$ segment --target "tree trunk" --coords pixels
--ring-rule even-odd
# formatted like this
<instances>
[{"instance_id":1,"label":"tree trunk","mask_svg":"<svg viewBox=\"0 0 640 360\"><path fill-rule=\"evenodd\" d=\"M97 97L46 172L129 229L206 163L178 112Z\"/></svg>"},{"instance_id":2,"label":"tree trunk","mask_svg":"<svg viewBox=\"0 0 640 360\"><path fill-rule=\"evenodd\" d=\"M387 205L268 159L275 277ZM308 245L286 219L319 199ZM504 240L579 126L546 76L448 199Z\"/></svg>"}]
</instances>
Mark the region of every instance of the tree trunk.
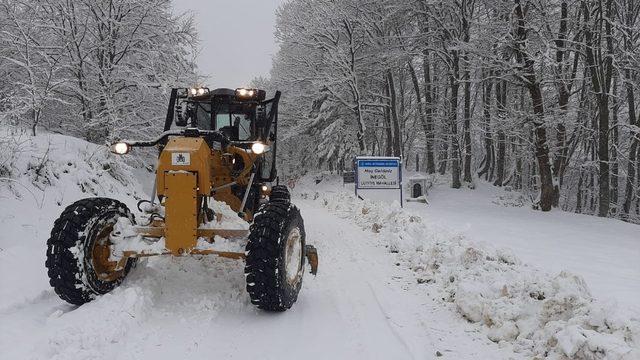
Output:
<instances>
[{"instance_id":1,"label":"tree trunk","mask_svg":"<svg viewBox=\"0 0 640 360\"><path fill-rule=\"evenodd\" d=\"M491 129L491 97L493 82L491 79L487 79L482 84L483 88L482 101L483 101L484 137L485 156L482 169L478 172L478 176L481 177L486 174L486 180L490 180L489 173L494 161L493 146L493 141ZM485 74L483 70L483 78ZM492 76L490 72L488 76Z\"/></svg>"},{"instance_id":2,"label":"tree trunk","mask_svg":"<svg viewBox=\"0 0 640 360\"><path fill-rule=\"evenodd\" d=\"M568 149L566 137L566 127L564 123L568 113L568 106L573 83L578 66L578 54L574 53L574 59L570 77L566 80L564 62L568 56L566 46L567 32L568 4L566 0L563 0L561 4L561 15L559 27L558 38L555 42L557 47L556 54L556 86L558 91L559 121L556 127L556 144L557 150L554 157L553 169L554 175L554 201L553 206L557 207L559 204L560 190L562 186L564 173L568 159Z\"/></svg>"},{"instance_id":3,"label":"tree trunk","mask_svg":"<svg viewBox=\"0 0 640 360\"><path fill-rule=\"evenodd\" d=\"M506 148L506 136L503 127L506 120L506 80L499 80L496 86L496 97L499 122L498 137L498 151L496 165L496 179L493 186L503 186L505 181Z\"/></svg>"},{"instance_id":4,"label":"tree trunk","mask_svg":"<svg viewBox=\"0 0 640 360\"><path fill-rule=\"evenodd\" d=\"M409 61L408 66L418 105L419 118L425 135L426 153L425 157L427 164L427 173L431 173L435 172L435 169L433 155L433 147L432 143L433 135L432 125L430 125L425 114L426 109L425 109L423 100L421 94L419 83L416 73L411 61Z\"/></svg>"},{"instance_id":5,"label":"tree trunk","mask_svg":"<svg viewBox=\"0 0 640 360\"><path fill-rule=\"evenodd\" d=\"M385 133L385 156L392 156L393 148L393 139L391 127L391 121L390 106L388 105L384 107L384 111L385 127L384 125ZM385 84L384 88L386 97L390 99L389 88L385 75Z\"/></svg>"},{"instance_id":6,"label":"tree trunk","mask_svg":"<svg viewBox=\"0 0 640 360\"><path fill-rule=\"evenodd\" d=\"M597 24L591 25L591 13L585 0L582 3L585 26L584 27L586 62L590 70L592 86L596 97L598 109L598 186L599 190L598 203L598 216L605 217L609 215L610 201L610 175L609 152L609 93L613 69L612 64L613 57L612 30L610 21L611 15L612 0L606 2L606 9L602 9L602 2L598 2ZM607 54L602 55L602 37L606 38ZM592 32L591 26L597 27L597 33ZM604 33L599 27L603 21L604 25Z\"/></svg>"},{"instance_id":7,"label":"tree trunk","mask_svg":"<svg viewBox=\"0 0 640 360\"><path fill-rule=\"evenodd\" d=\"M612 165L611 174L611 179L610 202L613 206L617 214L618 210L618 188L619 166L617 154L618 150L619 142L618 117L619 106L618 97L618 83L617 79L613 79L613 98L612 96L613 103L612 126L611 133L613 142L611 152L611 161Z\"/></svg>"},{"instance_id":8,"label":"tree trunk","mask_svg":"<svg viewBox=\"0 0 640 360\"><path fill-rule=\"evenodd\" d=\"M434 142L434 122L433 118L434 108L434 101L431 72L431 65L429 59L429 53L425 50L423 53L423 69L425 96L425 116L427 133L426 134L426 169L428 174L432 174L435 173Z\"/></svg>"},{"instance_id":9,"label":"tree trunk","mask_svg":"<svg viewBox=\"0 0 640 360\"><path fill-rule=\"evenodd\" d=\"M625 196L622 208L624 219L628 220L630 214L633 201L636 196L634 193L637 171L640 167L640 161L637 161L637 156L640 149L640 133L631 133L629 152L627 168L627 175L625 183ZM636 80L636 73L637 69L631 69L632 59L627 58L625 62L627 68L624 72L629 125L633 130L633 126L640 126L640 119L636 115L634 87L632 81ZM624 22L626 26L624 33L624 49L627 56L634 53L637 36L636 32L637 30L636 22L638 18L635 7L637 6L634 1L628 1Z\"/></svg>"},{"instance_id":10,"label":"tree trunk","mask_svg":"<svg viewBox=\"0 0 640 360\"><path fill-rule=\"evenodd\" d=\"M448 141L444 141L441 143L441 147L439 157L439 171L440 175L444 175L446 173L447 169L448 162L449 156L449 143Z\"/></svg>"},{"instance_id":11,"label":"tree trunk","mask_svg":"<svg viewBox=\"0 0 640 360\"><path fill-rule=\"evenodd\" d=\"M458 97L459 87L459 83L457 78L459 73L459 55L457 51L451 52L452 60L452 71L449 76L449 80L451 92L450 97L449 120L450 129L451 133L450 136L452 155L451 153L452 173L452 182L451 187L457 189L461 187L460 174L461 176L460 167L460 154L458 141L457 126Z\"/></svg>"},{"instance_id":12,"label":"tree trunk","mask_svg":"<svg viewBox=\"0 0 640 360\"><path fill-rule=\"evenodd\" d=\"M542 94L540 84L537 79L534 68L535 61L530 58L526 47L527 35L524 13L519 0L515 0L515 10L517 21L516 29L517 43L517 57L523 68L523 75L526 80L526 85L529 91L532 101L535 118L533 122L535 135L535 148L540 177L540 194L539 203L542 211L547 211L551 210L553 202L553 183L547 138L544 120L544 108Z\"/></svg>"},{"instance_id":13,"label":"tree trunk","mask_svg":"<svg viewBox=\"0 0 640 360\"><path fill-rule=\"evenodd\" d=\"M516 153L514 148L514 152L516 159L516 171L514 177L514 183L513 187L517 190L521 190L522 188L522 177L523 167L522 156L519 155L521 154ZM517 146L521 149L523 148L522 137L518 137L519 141L518 145Z\"/></svg>"},{"instance_id":14,"label":"tree trunk","mask_svg":"<svg viewBox=\"0 0 640 360\"><path fill-rule=\"evenodd\" d=\"M577 187L576 200L576 207L575 212L577 213L581 213L582 211L582 193L583 177L583 173L581 169L579 172L579 178Z\"/></svg>"},{"instance_id":15,"label":"tree trunk","mask_svg":"<svg viewBox=\"0 0 640 360\"><path fill-rule=\"evenodd\" d=\"M398 157L402 157L401 144L401 135L399 121L397 111L397 99L394 80L392 72L388 68L387 73L388 84L391 102L390 106L391 114L391 118L393 129L393 152L394 156Z\"/></svg>"},{"instance_id":16,"label":"tree trunk","mask_svg":"<svg viewBox=\"0 0 640 360\"><path fill-rule=\"evenodd\" d=\"M598 216L605 217L609 215L610 203L610 184L609 143L609 113L608 94L600 94L597 96L598 100L599 123L598 130L598 159L599 169L598 173L599 199Z\"/></svg>"},{"instance_id":17,"label":"tree trunk","mask_svg":"<svg viewBox=\"0 0 640 360\"><path fill-rule=\"evenodd\" d=\"M636 158L638 150L640 147L640 134L636 133L636 134L631 133L631 143L629 151L629 157L627 169L627 177L625 187L625 200L623 206L623 213L626 218L629 216L632 203L634 199L634 187L636 175ZM633 125L640 126L640 118L636 118L634 90L632 83L626 82L627 103L629 123L633 129Z\"/></svg>"},{"instance_id":18,"label":"tree trunk","mask_svg":"<svg viewBox=\"0 0 640 360\"><path fill-rule=\"evenodd\" d=\"M469 69L470 65L468 62L468 57L465 53L464 60L465 65L464 80L464 130L463 128L464 136L464 181L468 183L472 182L471 172L472 152L470 129L471 116L470 105L471 100L470 87L470 74Z\"/></svg>"},{"instance_id":19,"label":"tree trunk","mask_svg":"<svg viewBox=\"0 0 640 360\"><path fill-rule=\"evenodd\" d=\"M468 183L472 181L471 173L472 151L470 129L471 117L470 104L471 100L470 87L470 69L471 65L469 61L469 52L465 50L462 56L464 68L463 78L464 84L464 120L463 125L464 147L464 181ZM468 45L470 40L470 23L467 17L467 2L462 2L462 24L463 42ZM473 10L471 10L471 16L473 16Z\"/></svg>"}]
</instances>

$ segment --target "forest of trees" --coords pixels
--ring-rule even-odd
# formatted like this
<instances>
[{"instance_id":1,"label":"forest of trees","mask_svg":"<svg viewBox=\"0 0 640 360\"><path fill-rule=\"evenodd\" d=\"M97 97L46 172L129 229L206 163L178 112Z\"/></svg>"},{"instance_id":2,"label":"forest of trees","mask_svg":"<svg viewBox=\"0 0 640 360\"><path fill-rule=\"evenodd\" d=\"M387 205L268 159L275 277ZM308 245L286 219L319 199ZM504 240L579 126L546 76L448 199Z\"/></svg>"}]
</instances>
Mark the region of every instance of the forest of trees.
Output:
<instances>
[{"instance_id":1,"label":"forest of trees","mask_svg":"<svg viewBox=\"0 0 640 360\"><path fill-rule=\"evenodd\" d=\"M298 175L319 169L334 171L350 170L354 155L402 156L407 169L449 176L453 188L473 185L477 178L530 195L536 207L546 211L553 207L640 223L640 0L288 0L278 9L275 35L280 47L274 58L270 79L257 79L268 88L282 90L280 154L284 173ZM35 134L42 129L77 136L100 144L122 136L144 137L161 127L170 87L193 85L198 80L193 59L198 43L192 18L172 15L170 0L0 0L0 123Z\"/></svg>"},{"instance_id":2,"label":"forest of trees","mask_svg":"<svg viewBox=\"0 0 640 360\"><path fill-rule=\"evenodd\" d=\"M162 129L170 89L175 86L191 86L195 81L193 56L197 41L197 35L191 17L172 15L171 0L0 0L0 122L13 128L27 129L34 135L41 129L80 137L93 142L102 143L124 136L148 136L149 132L158 132Z\"/></svg>"},{"instance_id":3,"label":"forest of trees","mask_svg":"<svg viewBox=\"0 0 640 360\"><path fill-rule=\"evenodd\" d=\"M613 217L635 222L640 220L640 115L639 106L640 64L640 0L293 0L281 5L277 15L276 36L281 47L274 60L269 87L282 89L281 128L287 139L281 147L289 173L318 169L335 171L350 170L354 155L402 156L408 169L449 175L452 187L470 186L478 178L531 195L537 208L546 211L556 206L568 211Z\"/></svg>"}]
</instances>

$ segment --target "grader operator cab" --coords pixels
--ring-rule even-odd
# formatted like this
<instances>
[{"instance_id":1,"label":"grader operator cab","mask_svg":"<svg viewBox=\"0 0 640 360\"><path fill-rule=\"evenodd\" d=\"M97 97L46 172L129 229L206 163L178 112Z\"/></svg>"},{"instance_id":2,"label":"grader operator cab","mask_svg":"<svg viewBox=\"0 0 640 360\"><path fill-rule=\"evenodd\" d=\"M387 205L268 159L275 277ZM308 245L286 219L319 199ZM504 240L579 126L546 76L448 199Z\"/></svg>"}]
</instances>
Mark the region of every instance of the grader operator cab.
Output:
<instances>
[{"instance_id":1,"label":"grader operator cab","mask_svg":"<svg viewBox=\"0 0 640 360\"><path fill-rule=\"evenodd\" d=\"M291 203L288 189L281 185L269 185L278 179L275 164L277 145L278 104L281 92L266 101L266 91L255 89L195 89L172 89L163 133L152 141L121 141L110 146L113 153L124 155L136 147L158 147L160 151L152 198L138 202L138 208L143 214L143 220L137 224L129 208L117 200L105 198L89 198L78 201L67 207L56 221L48 243L46 264L51 285L60 297L70 303L80 305L110 291L120 284L140 257L158 256L215 255L228 258L245 260L246 288L252 303L265 310L283 311L294 305L301 287L305 260L309 262L312 274L317 272L317 253L314 247L306 244L304 225L298 208Z\"/></svg>"}]
</instances>

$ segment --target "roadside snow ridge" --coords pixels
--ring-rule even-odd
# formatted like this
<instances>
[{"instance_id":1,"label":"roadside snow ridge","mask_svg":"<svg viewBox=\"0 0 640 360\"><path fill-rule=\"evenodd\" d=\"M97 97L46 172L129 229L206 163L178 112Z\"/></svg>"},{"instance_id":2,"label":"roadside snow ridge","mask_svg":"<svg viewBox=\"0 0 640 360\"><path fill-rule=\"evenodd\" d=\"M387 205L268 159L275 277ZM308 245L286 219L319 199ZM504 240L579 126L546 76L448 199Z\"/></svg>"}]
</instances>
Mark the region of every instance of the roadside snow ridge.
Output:
<instances>
[{"instance_id":1,"label":"roadside snow ridge","mask_svg":"<svg viewBox=\"0 0 640 360\"><path fill-rule=\"evenodd\" d=\"M397 204L390 205L359 199L347 194L316 194L310 195L338 216L351 220L380 239L391 253L395 253L398 261L414 271L417 283L427 285L427 292L452 308L468 321L482 326L488 338L497 343L510 342L518 353L555 359L569 358L592 359L640 359L640 319L628 317L611 304L602 304L592 297L588 287L580 276L565 271L554 276L522 262L508 249L495 249L477 245L460 235L426 221L421 217L404 210Z\"/></svg>"}]
</instances>

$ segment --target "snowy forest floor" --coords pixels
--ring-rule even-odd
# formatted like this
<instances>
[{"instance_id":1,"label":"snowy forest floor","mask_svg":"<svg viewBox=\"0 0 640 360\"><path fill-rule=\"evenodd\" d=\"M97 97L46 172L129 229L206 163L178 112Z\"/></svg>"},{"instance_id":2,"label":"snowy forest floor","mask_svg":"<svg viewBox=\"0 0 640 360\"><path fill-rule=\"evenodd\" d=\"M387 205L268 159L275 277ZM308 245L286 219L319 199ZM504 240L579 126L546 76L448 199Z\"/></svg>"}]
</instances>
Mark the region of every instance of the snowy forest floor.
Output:
<instances>
[{"instance_id":1,"label":"snowy forest floor","mask_svg":"<svg viewBox=\"0 0 640 360\"><path fill-rule=\"evenodd\" d=\"M432 189L428 197L430 204L408 203L407 208L425 215L429 220L457 230L472 240L511 248L522 261L536 265L551 273L567 270L583 276L595 296L602 300L611 300L630 311L640 312L640 226L613 219L577 214L556 210L546 213L532 210L530 206L518 193L501 190L485 182L478 182L475 190L456 190L443 185Z\"/></svg>"},{"instance_id":2,"label":"snowy forest floor","mask_svg":"<svg viewBox=\"0 0 640 360\"><path fill-rule=\"evenodd\" d=\"M286 313L270 314L254 309L246 295L242 263L213 257L155 258L142 261L118 289L81 307L70 306L58 298L49 286L44 265L46 241L53 222L65 206L84 196L108 196L127 201L129 207L146 189L134 177L146 184L153 177L115 162L98 147L64 136L41 136L25 144L16 165L16 186L0 188L0 347L3 359L95 359L244 358L375 359L522 359L537 355L551 358L637 359L639 327L634 302L639 291L637 227L622 222L557 212L543 214L524 208L505 207L514 200L481 183L477 190L453 191L442 185L431 190L429 205L411 204L404 210L383 204L357 200L334 177L314 186L310 177L295 187L294 201L300 206L307 230L307 241L317 246L321 265L316 278L307 273L298 302ZM622 308L592 300L582 278L564 272L553 276L564 268L583 276L599 300L615 299ZM474 243L490 243L485 248Z\"/></svg>"}]
</instances>

